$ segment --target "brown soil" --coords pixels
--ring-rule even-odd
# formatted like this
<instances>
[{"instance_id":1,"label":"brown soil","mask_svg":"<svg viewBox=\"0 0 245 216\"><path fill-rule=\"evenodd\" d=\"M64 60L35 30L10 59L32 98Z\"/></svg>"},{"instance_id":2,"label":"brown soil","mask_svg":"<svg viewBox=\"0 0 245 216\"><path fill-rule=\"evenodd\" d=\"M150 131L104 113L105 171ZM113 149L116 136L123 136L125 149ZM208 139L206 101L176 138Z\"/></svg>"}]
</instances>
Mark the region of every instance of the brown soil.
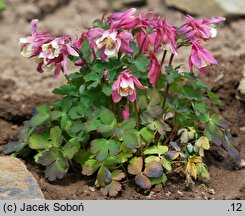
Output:
<instances>
[{"instance_id":1,"label":"brown soil","mask_svg":"<svg viewBox=\"0 0 245 216\"><path fill-rule=\"evenodd\" d=\"M55 35L69 34L74 36L78 33L77 29L90 26L92 20L112 9L111 0L105 0L101 1L95 0L6 0L7 9L0 15L0 51L1 55L0 72L0 146L11 140L16 140L23 121L29 119L36 105L54 99L50 91L65 80L61 77L56 80L52 80L52 75L35 73L35 63L20 56L18 46L18 39L31 33L29 20L36 18L40 19L39 29L48 29ZM238 85L245 60L244 50L245 46L245 19L237 19L219 27L219 35L206 46L213 54L218 55L219 66L211 68L209 72L201 77L221 98L225 105L219 109L223 116L229 123L230 128L238 143L241 153L245 155L245 103L235 99L236 89ZM236 170L234 165L222 149L215 149L207 155L206 159L210 166L211 180L207 182L196 182L195 186L188 190L184 186L183 179L179 179L175 176L170 176L167 185L156 185L150 194L144 195L136 192L134 185L124 185L124 191L115 199L245 199L245 170ZM64 179L50 184L44 179L43 168L30 161L26 161L27 166L39 183L46 199L109 199L100 194L93 186L94 179L70 172ZM160 15L165 16L169 22L177 24L181 23L182 12L165 7L164 0L146 0L138 10L144 11L153 10ZM189 52L183 49L174 63L181 63L188 58Z\"/></svg>"},{"instance_id":2,"label":"brown soil","mask_svg":"<svg viewBox=\"0 0 245 216\"><path fill-rule=\"evenodd\" d=\"M245 199L245 170L238 170L233 162L222 149L216 148L207 155L206 160L209 165L209 169L211 176L211 181L197 181L195 186L190 189L185 188L184 183L184 179L180 179L173 175L169 175L169 181L164 185L158 185L154 187L150 193L144 195L138 192L133 183L128 185L125 184L123 192L114 199ZM245 125L245 103L241 102L235 98L236 89L239 83L241 77L241 73L245 59L245 54L238 57L234 56L225 58L218 56L217 58L220 63L218 67L211 68L206 74L201 77L221 98L225 105L218 110L228 122L232 133L239 144L239 149L244 157L245 151L245 146L244 144L245 134L242 129ZM98 190L93 186L94 178L88 178L70 171L64 179L51 183L44 179L43 167L33 163L30 159L24 162L37 180L44 194L46 199L111 199L108 197L102 196ZM7 80L1 80L0 83L4 82L0 89L1 94L0 113L0 125L1 131L0 140L0 144L6 143L9 140L15 140L20 129L21 121L30 118L33 107L40 103L54 99L55 98L41 96L37 95L27 100L20 101L16 102L6 97L6 92L14 88L13 83ZM221 72L225 75L216 82Z\"/></svg>"}]
</instances>

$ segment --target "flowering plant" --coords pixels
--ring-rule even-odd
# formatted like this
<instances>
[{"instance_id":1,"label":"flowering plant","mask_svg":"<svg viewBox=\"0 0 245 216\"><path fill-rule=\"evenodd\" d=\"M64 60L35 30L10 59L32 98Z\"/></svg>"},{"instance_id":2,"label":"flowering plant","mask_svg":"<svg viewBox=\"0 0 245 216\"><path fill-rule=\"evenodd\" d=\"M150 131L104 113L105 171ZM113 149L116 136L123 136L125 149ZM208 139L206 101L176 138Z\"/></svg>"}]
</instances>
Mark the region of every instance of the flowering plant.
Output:
<instances>
[{"instance_id":1,"label":"flowering plant","mask_svg":"<svg viewBox=\"0 0 245 216\"><path fill-rule=\"evenodd\" d=\"M61 74L65 75L67 83L53 90L54 94L62 95L61 99L37 107L36 112L30 121L25 122L18 141L8 143L4 148L4 152L22 156L33 154L36 162L46 167L45 176L51 181L61 178L68 172L70 166L76 169L82 167L82 175L92 175L96 176L95 186L101 187L102 194L114 196L122 190L122 180L126 177L126 182L133 177L137 186L143 190L149 190L153 185L166 182L168 173L176 173L186 177L186 184L194 183L192 179L203 178L209 179L209 174L203 160L205 150L209 149L211 144L215 144L226 149L232 157L239 159L240 157L226 123L218 114L213 111L213 105L223 105L218 97L203 83L195 75L196 71L205 72L208 65L216 65L217 61L202 44L216 35L214 24L224 21L224 17L219 17L197 20L189 15L184 16L185 22L180 28L167 23L165 18L157 17L152 14L136 16L136 9L132 8L124 12L118 12L94 21L92 28L82 34L74 40L69 36L63 36L56 38L46 32L37 33L37 20L32 20L32 31L31 36L20 39L21 53L24 57L35 58L37 65L37 71L41 73L53 73L55 78ZM181 65L173 66L173 60L179 49L185 47L191 47L189 59L190 72L181 72ZM67 64L69 60L79 67L78 72L68 74Z\"/></svg>"}]
</instances>

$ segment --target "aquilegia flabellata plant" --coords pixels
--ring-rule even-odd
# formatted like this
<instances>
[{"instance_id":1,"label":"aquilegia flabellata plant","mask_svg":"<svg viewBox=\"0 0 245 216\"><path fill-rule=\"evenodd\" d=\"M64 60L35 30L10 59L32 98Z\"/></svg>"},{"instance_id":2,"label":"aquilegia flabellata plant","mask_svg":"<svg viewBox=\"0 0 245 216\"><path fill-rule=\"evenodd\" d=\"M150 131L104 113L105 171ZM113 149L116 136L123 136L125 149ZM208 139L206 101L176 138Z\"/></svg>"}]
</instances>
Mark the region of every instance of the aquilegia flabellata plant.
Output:
<instances>
[{"instance_id":1,"label":"aquilegia flabellata plant","mask_svg":"<svg viewBox=\"0 0 245 216\"><path fill-rule=\"evenodd\" d=\"M203 160L205 150L210 149L210 143L225 147L232 157L239 159L240 155L234 146L234 142L225 122L218 114L213 113L212 104L221 105L221 101L210 91L209 87L200 81L194 74L208 70L208 65L214 65L218 63L203 44L215 37L217 32L214 25L225 20L221 17L197 20L189 15L184 16L184 24L179 27L169 24L166 19L150 14L136 16L137 10L133 8L123 12L118 12L94 21L93 27L83 33L74 40L69 36L55 37L47 32L38 33L37 28L38 20L31 20L32 32L30 36L20 39L21 53L24 57L36 59L38 73L53 73L55 78L63 73L68 82L52 92L61 95L61 99L38 107L36 113L31 120L25 123L18 142L11 142L4 146L4 153L16 152L15 155L25 156L35 154L34 158L36 162L46 167L45 176L51 181L64 176L67 172L70 166L81 168L82 174L88 176L96 174L95 186L101 187L101 193L115 196L122 188L122 179L129 181L134 175L137 186L144 190L149 190L153 185L166 182L168 173L175 173L186 177L186 184L193 184L193 179L202 178L210 178ZM173 61L179 49L190 47L189 64L190 72L181 72L181 66L174 66ZM67 66L69 60L79 67L76 73L69 73Z\"/></svg>"}]
</instances>

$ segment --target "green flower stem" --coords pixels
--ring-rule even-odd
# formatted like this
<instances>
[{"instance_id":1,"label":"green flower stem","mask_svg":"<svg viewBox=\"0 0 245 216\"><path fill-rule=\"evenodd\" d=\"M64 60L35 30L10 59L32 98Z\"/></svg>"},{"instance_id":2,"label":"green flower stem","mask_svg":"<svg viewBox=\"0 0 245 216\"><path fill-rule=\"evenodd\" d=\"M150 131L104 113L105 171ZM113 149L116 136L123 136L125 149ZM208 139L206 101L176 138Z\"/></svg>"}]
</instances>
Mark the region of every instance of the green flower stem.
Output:
<instances>
[{"instance_id":1,"label":"green flower stem","mask_svg":"<svg viewBox=\"0 0 245 216\"><path fill-rule=\"evenodd\" d=\"M140 130L140 117L139 108L137 103L137 99L133 104L134 104L134 112L137 118L137 129Z\"/></svg>"},{"instance_id":2,"label":"green flower stem","mask_svg":"<svg viewBox=\"0 0 245 216\"><path fill-rule=\"evenodd\" d=\"M117 104L116 105L116 114L118 115L116 115L118 118L118 122L122 122L123 121L122 118L122 113L121 108L119 103Z\"/></svg>"},{"instance_id":3,"label":"green flower stem","mask_svg":"<svg viewBox=\"0 0 245 216\"><path fill-rule=\"evenodd\" d=\"M89 63L85 60L87 59L84 59L83 55L79 48L75 47L77 46L72 46L73 49L78 53L80 58L81 58L85 65L86 69L90 70L88 69L90 69Z\"/></svg>"},{"instance_id":4,"label":"green flower stem","mask_svg":"<svg viewBox=\"0 0 245 216\"><path fill-rule=\"evenodd\" d=\"M164 50L160 65L159 69L160 71L164 63L166 57L167 51L168 50ZM154 144L157 145L161 136L159 136L161 135L157 132L155 136ZM166 98L164 98L164 105L166 102L166 100L165 102Z\"/></svg>"},{"instance_id":5,"label":"green flower stem","mask_svg":"<svg viewBox=\"0 0 245 216\"><path fill-rule=\"evenodd\" d=\"M134 106L132 102L130 101L128 101L129 112L132 113L134 113Z\"/></svg>"},{"instance_id":6,"label":"green flower stem","mask_svg":"<svg viewBox=\"0 0 245 216\"><path fill-rule=\"evenodd\" d=\"M167 83L165 91L166 92L163 103L163 111L164 109L166 104L166 100L168 96L170 87L171 87L171 84ZM174 54L171 54L171 57L170 57L168 65L172 65L173 60L174 56ZM181 45L180 43L177 47L177 49L181 47ZM164 118L165 120L165 117Z\"/></svg>"},{"instance_id":7,"label":"green flower stem","mask_svg":"<svg viewBox=\"0 0 245 216\"><path fill-rule=\"evenodd\" d=\"M163 54L160 65L160 71L162 67L167 53L167 50L164 50Z\"/></svg>"},{"instance_id":8,"label":"green flower stem","mask_svg":"<svg viewBox=\"0 0 245 216\"><path fill-rule=\"evenodd\" d=\"M116 114L116 104L114 104L111 100L112 108L112 112Z\"/></svg>"},{"instance_id":9,"label":"green flower stem","mask_svg":"<svg viewBox=\"0 0 245 216\"><path fill-rule=\"evenodd\" d=\"M140 55L142 53L145 42L147 38L147 34L146 34L141 45L140 50L136 57Z\"/></svg>"},{"instance_id":10,"label":"green flower stem","mask_svg":"<svg viewBox=\"0 0 245 216\"><path fill-rule=\"evenodd\" d=\"M168 65L172 65L173 57L174 59L174 54L171 54Z\"/></svg>"},{"instance_id":11,"label":"green flower stem","mask_svg":"<svg viewBox=\"0 0 245 216\"><path fill-rule=\"evenodd\" d=\"M72 83L71 82L68 76L69 75L64 74L64 75L66 79L68 84Z\"/></svg>"},{"instance_id":12,"label":"green flower stem","mask_svg":"<svg viewBox=\"0 0 245 216\"><path fill-rule=\"evenodd\" d=\"M125 168L123 164L121 164L121 166L125 174L126 180L125 182L129 183L128 182L130 181L127 174L127 170Z\"/></svg>"},{"instance_id":13,"label":"green flower stem","mask_svg":"<svg viewBox=\"0 0 245 216\"><path fill-rule=\"evenodd\" d=\"M154 144L157 146L158 143L160 138L161 137L159 133L157 132L155 136L155 139Z\"/></svg>"},{"instance_id":14,"label":"green flower stem","mask_svg":"<svg viewBox=\"0 0 245 216\"><path fill-rule=\"evenodd\" d=\"M169 136L165 142L165 144L166 146L169 141L171 141L169 142L173 141L174 138L178 128L178 122L176 122L177 118L177 114L176 112L173 120L173 125L174 125L172 130Z\"/></svg>"},{"instance_id":15,"label":"green flower stem","mask_svg":"<svg viewBox=\"0 0 245 216\"><path fill-rule=\"evenodd\" d=\"M63 67L61 67L62 73L65 77L67 81L68 84L72 83L71 82L71 81L68 76L68 75L64 73L64 71Z\"/></svg>"},{"instance_id":16,"label":"green flower stem","mask_svg":"<svg viewBox=\"0 0 245 216\"><path fill-rule=\"evenodd\" d=\"M171 84L169 83L167 83L165 90L166 93L163 99L163 112L164 110L166 105L166 101L169 93L169 88L170 90ZM157 145L161 136L160 135L158 132L155 137L155 145ZM171 54L171 56L169 60L169 63L167 64L172 65L173 57L174 59L174 54ZM165 50L163 54L163 57L161 63L162 65L164 62L164 61L167 51ZM165 120L165 116L164 119L162 120Z\"/></svg>"},{"instance_id":17,"label":"green flower stem","mask_svg":"<svg viewBox=\"0 0 245 216\"><path fill-rule=\"evenodd\" d=\"M170 90L171 84L169 83L167 83L165 91L166 93L164 97L163 104L163 110L164 110L166 103L167 98L169 93L169 88ZM171 57L170 57L168 65L172 65L173 57L174 59L174 54L171 54Z\"/></svg>"},{"instance_id":18,"label":"green flower stem","mask_svg":"<svg viewBox=\"0 0 245 216\"><path fill-rule=\"evenodd\" d=\"M167 98L169 93L169 91L171 84L167 83L165 91L166 93L163 100L163 112L166 104L166 102Z\"/></svg>"}]
</instances>

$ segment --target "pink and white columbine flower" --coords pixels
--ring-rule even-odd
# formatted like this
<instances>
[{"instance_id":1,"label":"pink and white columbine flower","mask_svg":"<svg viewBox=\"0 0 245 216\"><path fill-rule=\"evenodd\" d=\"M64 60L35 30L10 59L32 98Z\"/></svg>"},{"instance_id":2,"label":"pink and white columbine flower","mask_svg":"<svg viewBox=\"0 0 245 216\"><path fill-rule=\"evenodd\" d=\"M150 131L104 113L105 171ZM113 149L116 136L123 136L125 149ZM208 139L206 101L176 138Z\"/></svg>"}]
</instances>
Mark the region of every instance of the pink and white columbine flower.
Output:
<instances>
[{"instance_id":1,"label":"pink and white columbine flower","mask_svg":"<svg viewBox=\"0 0 245 216\"><path fill-rule=\"evenodd\" d=\"M162 20L158 19L157 24L158 24L156 28L155 48L154 50L156 52L162 45L163 47L163 48L167 50L170 48L171 52L176 55L177 55L176 35L176 28L173 26L167 23L165 19L161 21Z\"/></svg>"},{"instance_id":2,"label":"pink and white columbine flower","mask_svg":"<svg viewBox=\"0 0 245 216\"><path fill-rule=\"evenodd\" d=\"M156 34L154 33L149 34L146 32L146 28L145 27L141 27L141 31L136 34L136 40L137 44L141 49L141 51L145 52L151 49L149 48L154 45Z\"/></svg>"},{"instance_id":3,"label":"pink and white columbine flower","mask_svg":"<svg viewBox=\"0 0 245 216\"><path fill-rule=\"evenodd\" d=\"M118 53L121 46L121 39L120 41L117 37L117 32L115 31L111 32L108 30L106 31L104 31L102 35L95 41L96 45L100 52L100 56L104 59L111 57L117 56Z\"/></svg>"},{"instance_id":4,"label":"pink and white columbine flower","mask_svg":"<svg viewBox=\"0 0 245 216\"><path fill-rule=\"evenodd\" d=\"M141 23L138 27L142 30L136 34L136 38L138 46L142 48L142 51L149 51L150 46L153 46L154 50L154 53L158 51L160 47L162 47L167 50L170 49L172 53L176 55L177 54L176 35L176 28L171 25L167 23L165 19L156 18L151 18L147 16L140 18ZM152 29L152 33L148 34L146 30L148 28Z\"/></svg>"},{"instance_id":5,"label":"pink and white columbine flower","mask_svg":"<svg viewBox=\"0 0 245 216\"><path fill-rule=\"evenodd\" d=\"M190 70L193 74L193 65L197 68L198 68L200 72L204 72L207 70L207 66L211 64L216 65L217 65L217 62L211 54L201 45L199 41L192 40L192 49L191 54L189 58L189 64Z\"/></svg>"},{"instance_id":6,"label":"pink and white columbine flower","mask_svg":"<svg viewBox=\"0 0 245 216\"><path fill-rule=\"evenodd\" d=\"M116 31L110 29L105 31L104 29L100 28L93 28L95 29L90 29L86 34L87 39L91 41L92 48L97 50L98 48L101 59L105 61L106 60L111 57L113 57L117 56L119 51L132 54L133 50L130 46L129 42L133 40L133 37L131 33L127 32L123 32L123 31L119 33Z\"/></svg>"},{"instance_id":7,"label":"pink and white columbine flower","mask_svg":"<svg viewBox=\"0 0 245 216\"><path fill-rule=\"evenodd\" d=\"M67 63L69 55L78 56L77 52L72 48L72 44L70 36L64 36L57 38L55 38L51 35L46 32L37 33L37 26L38 20L34 18L31 23L31 36L24 38L20 38L21 50L21 54L26 57L30 58L35 57L38 64L37 71L41 73L44 72L54 72L54 77L58 76L63 67L64 74L67 74Z\"/></svg>"},{"instance_id":8,"label":"pink and white columbine flower","mask_svg":"<svg viewBox=\"0 0 245 216\"><path fill-rule=\"evenodd\" d=\"M149 56L151 60L150 64L147 69L149 73L148 74L149 80L150 78L150 83L155 85L158 80L161 74L160 65L157 58L153 52L148 52L148 56Z\"/></svg>"},{"instance_id":9,"label":"pink and white columbine flower","mask_svg":"<svg viewBox=\"0 0 245 216\"><path fill-rule=\"evenodd\" d=\"M130 9L124 12L118 12L114 13L109 17L110 27L112 29L123 29L127 30L130 29L134 29L138 23L139 19L140 18L136 18L132 15L136 13L137 9L133 8Z\"/></svg>"},{"instance_id":10,"label":"pink and white columbine flower","mask_svg":"<svg viewBox=\"0 0 245 216\"><path fill-rule=\"evenodd\" d=\"M31 22L31 36L26 37L24 38L20 38L19 42L21 46L21 55L28 58L37 56L41 52L41 48L44 43L48 43L54 39L54 37L46 32L37 33L37 27L38 19L33 19Z\"/></svg>"},{"instance_id":11,"label":"pink and white columbine flower","mask_svg":"<svg viewBox=\"0 0 245 216\"><path fill-rule=\"evenodd\" d=\"M42 48L41 52L40 53L37 57L38 69L37 67L38 72L42 73L43 72L54 72L54 77L56 78L59 74L62 68L63 68L64 74L68 73L67 67L68 55L79 56L71 46L71 38L68 36L61 36L63 37L56 38L50 42L48 43L44 43L41 48Z\"/></svg>"},{"instance_id":12,"label":"pink and white columbine flower","mask_svg":"<svg viewBox=\"0 0 245 216\"><path fill-rule=\"evenodd\" d=\"M124 70L120 75L113 85L112 88L112 98L115 103L118 103L121 99L122 97L126 97L132 102L134 102L136 99L136 87L140 88L141 89L146 89L147 87L142 85L138 79L132 75L130 71L126 70Z\"/></svg>"},{"instance_id":13,"label":"pink and white columbine flower","mask_svg":"<svg viewBox=\"0 0 245 216\"><path fill-rule=\"evenodd\" d=\"M211 38L216 36L217 32L213 25L216 23L222 22L226 19L223 17L219 17L207 18L199 20L195 19L191 16L189 15L184 16L185 20L186 18L186 23L181 26L179 30L180 35L181 34L184 34L186 39L189 40L193 39L198 38L205 40L207 40Z\"/></svg>"}]
</instances>

